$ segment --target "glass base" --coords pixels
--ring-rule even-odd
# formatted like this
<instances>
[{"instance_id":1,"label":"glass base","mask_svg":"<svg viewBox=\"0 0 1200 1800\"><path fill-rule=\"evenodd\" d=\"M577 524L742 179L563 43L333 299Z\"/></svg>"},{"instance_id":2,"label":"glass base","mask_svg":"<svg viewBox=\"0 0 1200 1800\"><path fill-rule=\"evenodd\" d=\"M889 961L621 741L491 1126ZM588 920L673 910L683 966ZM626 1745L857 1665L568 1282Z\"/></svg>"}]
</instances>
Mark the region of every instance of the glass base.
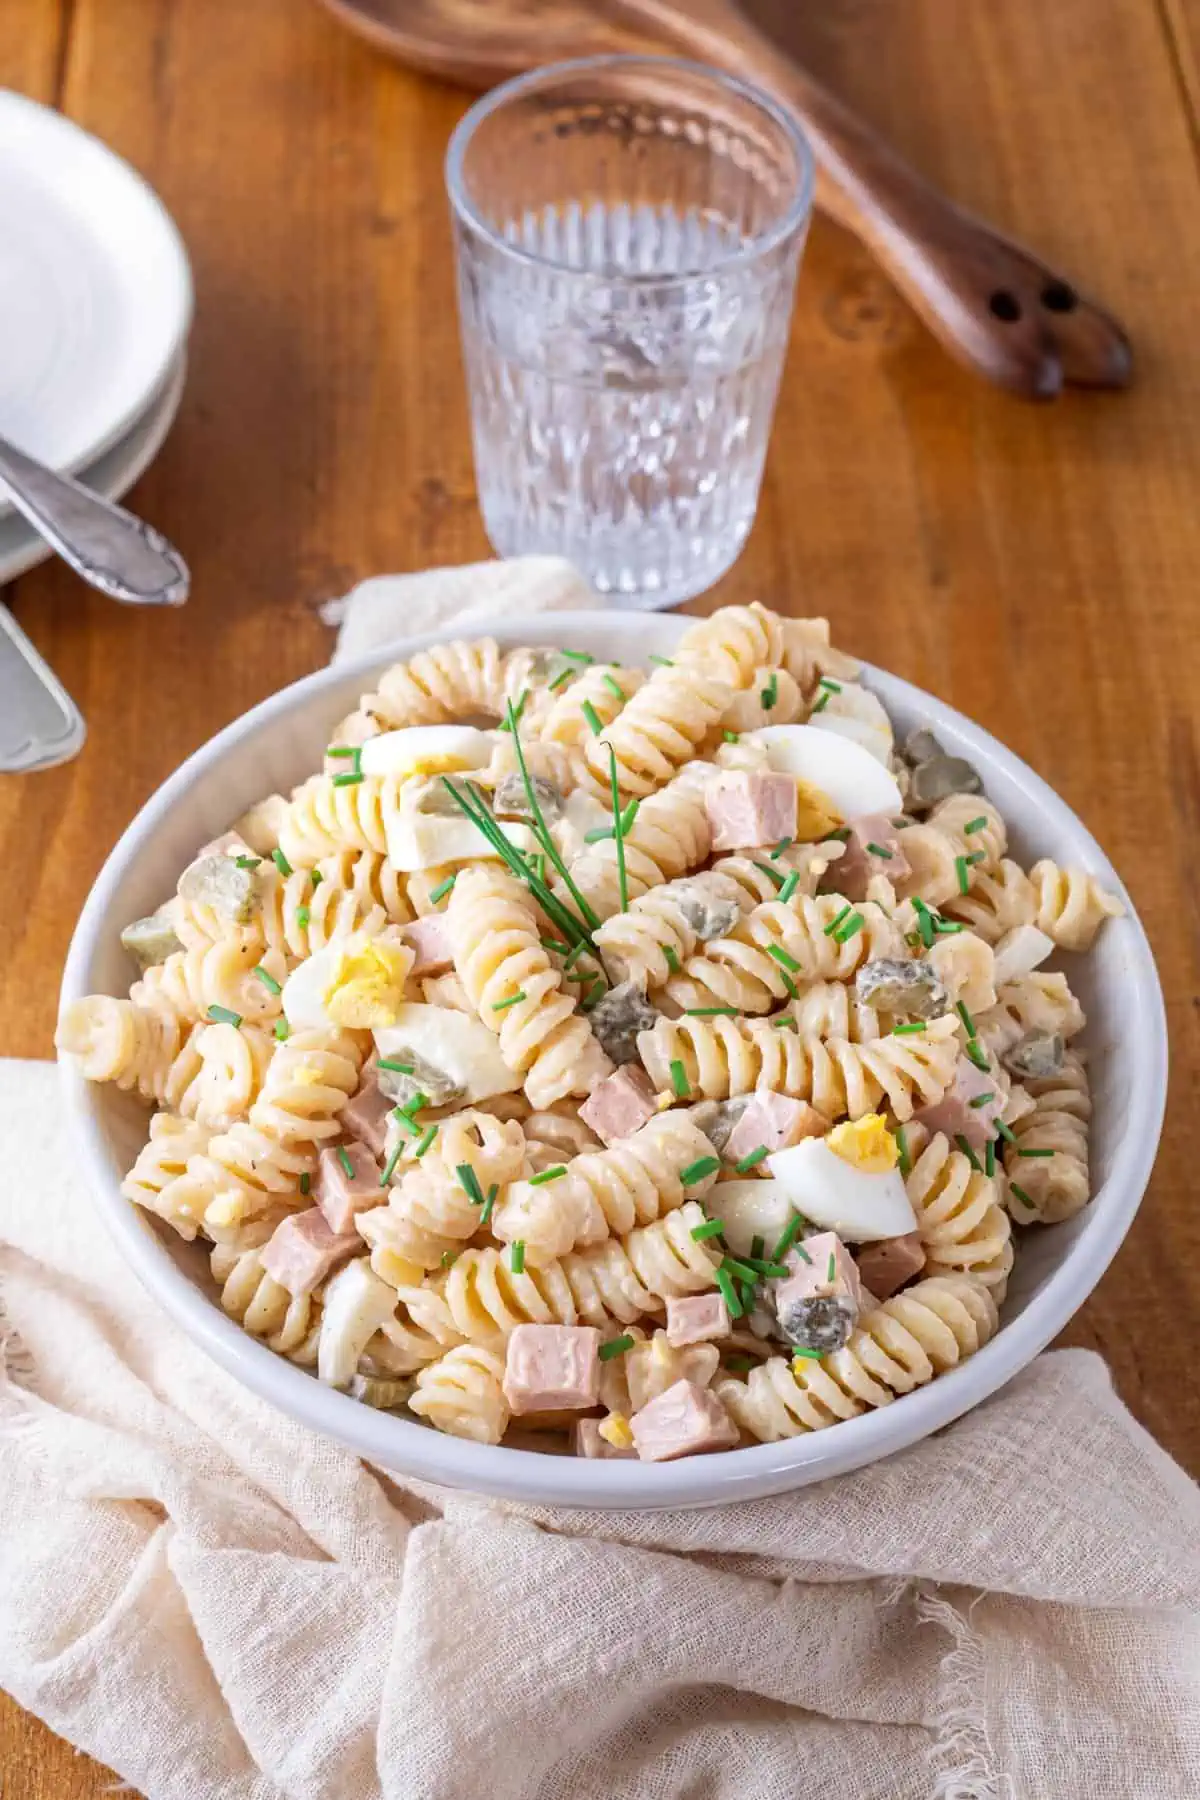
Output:
<instances>
[{"instance_id":1,"label":"glass base","mask_svg":"<svg viewBox=\"0 0 1200 1800\"><path fill-rule=\"evenodd\" d=\"M612 610L645 612L668 610L707 593L723 578L739 559L745 546L748 530L728 547L727 554L702 563L672 580L641 588L633 584L616 586L606 576L605 572L589 566L587 560L578 554L578 546L540 539L536 541L518 541L490 528L486 515L483 522L486 534L497 556L506 559L529 555L547 555L564 557L574 565L595 590L599 605Z\"/></svg>"}]
</instances>

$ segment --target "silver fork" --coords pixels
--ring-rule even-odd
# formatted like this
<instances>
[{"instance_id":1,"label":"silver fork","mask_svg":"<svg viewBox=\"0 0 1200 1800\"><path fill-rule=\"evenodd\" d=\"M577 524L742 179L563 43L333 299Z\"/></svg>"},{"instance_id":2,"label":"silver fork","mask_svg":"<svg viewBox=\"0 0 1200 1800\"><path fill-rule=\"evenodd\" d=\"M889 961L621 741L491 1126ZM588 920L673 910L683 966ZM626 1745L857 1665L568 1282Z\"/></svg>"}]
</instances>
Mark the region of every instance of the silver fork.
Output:
<instances>
[{"instance_id":1,"label":"silver fork","mask_svg":"<svg viewBox=\"0 0 1200 1800\"><path fill-rule=\"evenodd\" d=\"M89 584L123 603L148 606L184 604L191 580L184 559L157 530L70 477L52 472L0 437L0 498L7 498L43 538ZM0 772L14 773L49 767L78 754L87 731L79 709L7 609L0 605Z\"/></svg>"}]
</instances>

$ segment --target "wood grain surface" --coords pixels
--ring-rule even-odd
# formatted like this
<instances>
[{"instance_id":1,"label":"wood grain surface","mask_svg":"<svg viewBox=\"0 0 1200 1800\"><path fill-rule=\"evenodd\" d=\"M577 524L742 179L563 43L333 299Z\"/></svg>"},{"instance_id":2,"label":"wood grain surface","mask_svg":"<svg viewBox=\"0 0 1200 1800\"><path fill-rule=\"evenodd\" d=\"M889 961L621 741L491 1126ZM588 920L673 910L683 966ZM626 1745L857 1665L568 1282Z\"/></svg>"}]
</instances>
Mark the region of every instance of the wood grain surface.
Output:
<instances>
[{"instance_id":1,"label":"wood grain surface","mask_svg":"<svg viewBox=\"0 0 1200 1800\"><path fill-rule=\"evenodd\" d=\"M1172 1028L1172 1093L1158 1170L1125 1249L1063 1341L1102 1350L1132 1410L1176 1457L1200 1469L1200 1388L1180 1377L1200 1314L1200 1216L1192 1158L1200 1098L1200 929L1195 902L1200 810L1195 698L1200 688L1200 380L1195 297L1200 290L1200 0L905 0L830 0L805 8L761 0L753 8L947 189L1051 258L1126 321L1139 361L1133 390L1030 408L987 388L946 360L847 237L819 222L810 239L759 519L744 557L714 596L830 615L838 640L929 688L981 721L1042 772L1091 826L1126 877L1160 959ZM331 645L316 605L362 575L487 554L473 494L440 159L464 97L380 61L304 0L5 0L0 7L0 82L57 105L144 171L175 214L192 254L198 301L187 391L175 430L131 501L181 545L195 573L192 603L168 617L120 611L50 564L24 577L4 596L87 713L90 739L78 761L40 776L0 779L0 851L9 901L0 917L0 1052L49 1055L59 972L76 914L100 863L132 813L187 753L248 706L326 659ZM114 1780L0 1696L0 1788L5 1800L91 1800Z\"/></svg>"}]
</instances>

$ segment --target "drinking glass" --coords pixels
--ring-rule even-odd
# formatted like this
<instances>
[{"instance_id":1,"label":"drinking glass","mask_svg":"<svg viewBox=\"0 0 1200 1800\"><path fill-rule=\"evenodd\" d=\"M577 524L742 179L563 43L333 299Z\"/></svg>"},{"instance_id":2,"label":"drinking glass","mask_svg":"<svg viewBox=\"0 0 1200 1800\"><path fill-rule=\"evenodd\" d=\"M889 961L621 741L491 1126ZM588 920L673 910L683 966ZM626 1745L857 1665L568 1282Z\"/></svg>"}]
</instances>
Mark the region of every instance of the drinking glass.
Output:
<instances>
[{"instance_id":1,"label":"drinking glass","mask_svg":"<svg viewBox=\"0 0 1200 1800\"><path fill-rule=\"evenodd\" d=\"M488 536L501 556L541 551L566 556L617 606L670 607L708 588L736 560L752 524L787 338L797 266L811 211L814 166L806 142L787 112L747 84L700 65L661 57L604 56L548 67L497 88L466 113L448 148L447 175L456 239L459 300L480 504Z\"/></svg>"}]
</instances>

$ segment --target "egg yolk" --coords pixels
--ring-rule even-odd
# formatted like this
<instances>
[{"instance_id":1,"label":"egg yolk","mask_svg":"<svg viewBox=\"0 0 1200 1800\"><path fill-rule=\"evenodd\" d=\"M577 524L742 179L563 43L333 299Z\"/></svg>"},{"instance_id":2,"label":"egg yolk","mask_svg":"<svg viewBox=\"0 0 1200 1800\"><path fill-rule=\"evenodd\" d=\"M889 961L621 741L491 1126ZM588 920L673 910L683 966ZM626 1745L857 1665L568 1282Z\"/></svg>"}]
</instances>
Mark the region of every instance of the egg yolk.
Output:
<instances>
[{"instance_id":1,"label":"egg yolk","mask_svg":"<svg viewBox=\"0 0 1200 1800\"><path fill-rule=\"evenodd\" d=\"M599 1435L616 1448L627 1449L633 1447L633 1436L625 1416L614 1412L598 1426Z\"/></svg>"},{"instance_id":2,"label":"egg yolk","mask_svg":"<svg viewBox=\"0 0 1200 1800\"><path fill-rule=\"evenodd\" d=\"M829 797L813 784L797 777L797 823L795 837L798 842L814 842L841 826L842 820Z\"/></svg>"},{"instance_id":3,"label":"egg yolk","mask_svg":"<svg viewBox=\"0 0 1200 1800\"><path fill-rule=\"evenodd\" d=\"M887 1173L898 1164L898 1147L882 1116L878 1114L869 1114L856 1121L848 1121L832 1129L824 1140L829 1149L847 1163L865 1173Z\"/></svg>"},{"instance_id":4,"label":"egg yolk","mask_svg":"<svg viewBox=\"0 0 1200 1800\"><path fill-rule=\"evenodd\" d=\"M332 1022L349 1029L379 1029L394 1024L403 1001L404 979L411 962L411 952L368 941L359 949L343 951L336 964L332 978L322 997L326 1013Z\"/></svg>"}]
</instances>

